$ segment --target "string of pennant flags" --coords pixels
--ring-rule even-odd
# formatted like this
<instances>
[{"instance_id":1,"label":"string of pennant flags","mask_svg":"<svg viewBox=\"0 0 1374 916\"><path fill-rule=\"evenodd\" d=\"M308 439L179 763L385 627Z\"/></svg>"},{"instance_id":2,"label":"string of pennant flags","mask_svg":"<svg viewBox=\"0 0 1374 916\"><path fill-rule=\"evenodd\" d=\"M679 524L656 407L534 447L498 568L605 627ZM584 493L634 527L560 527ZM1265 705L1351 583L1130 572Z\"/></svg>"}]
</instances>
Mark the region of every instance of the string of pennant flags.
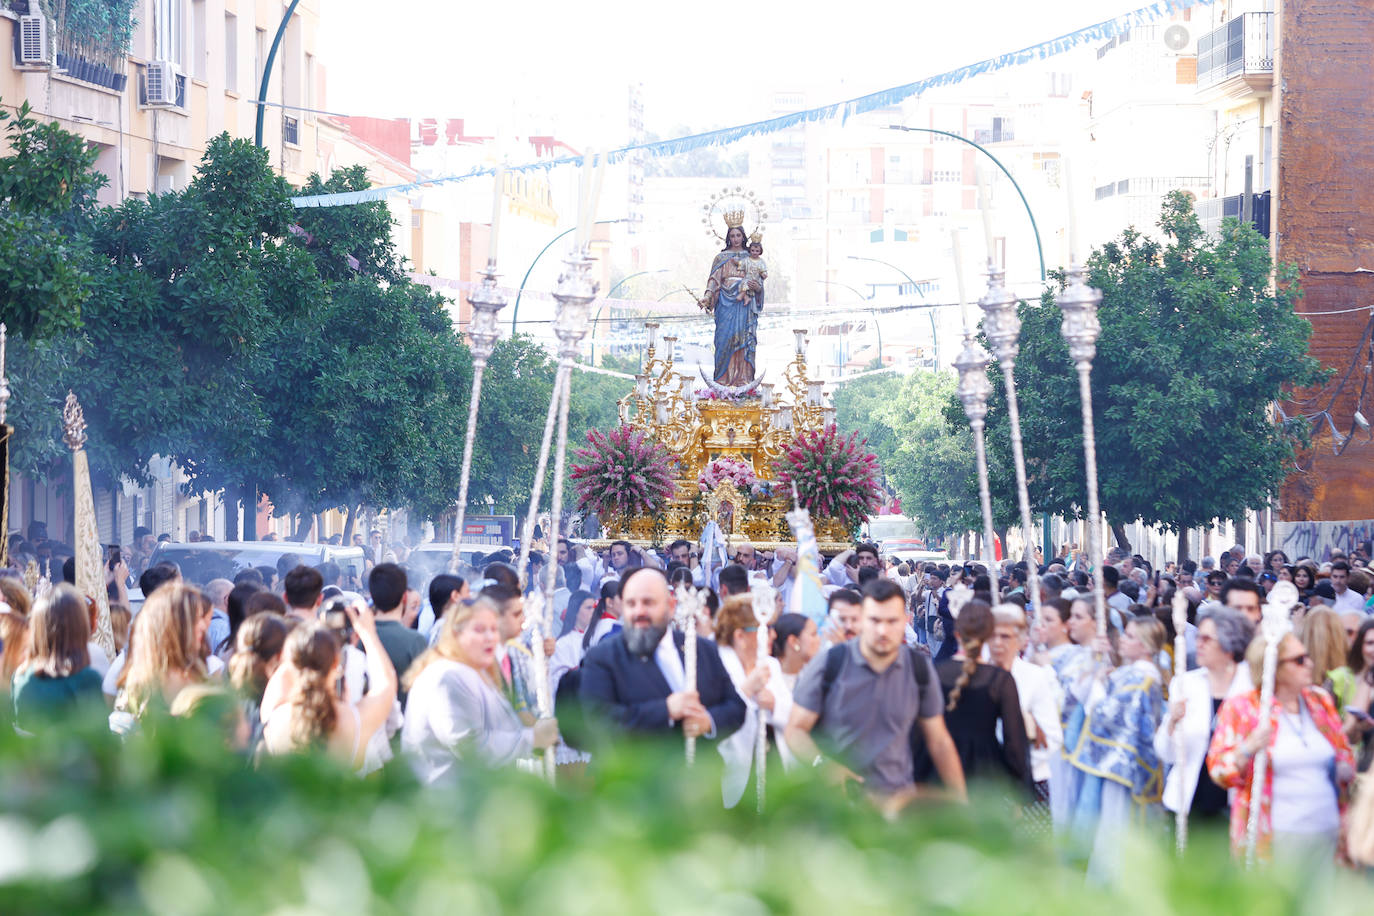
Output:
<instances>
[{"instance_id":1,"label":"string of pennant flags","mask_svg":"<svg viewBox=\"0 0 1374 916\"><path fill-rule=\"evenodd\" d=\"M1105 41L1170 15L1198 7L1210 6L1216 0L1159 0L1133 11L1018 50L972 63L914 82L845 100L768 119L665 140L625 146L605 153L606 164L615 164L636 153L655 158L675 155L707 147L728 145L749 138L792 129L808 123L838 119L845 124L850 117L888 108L922 92L953 85L975 77L1057 56L1086 44ZM298 208L347 206L494 174L495 168L483 166L461 173L359 191L292 197L292 205ZM505 167L510 172L548 171L557 167L583 164L584 156L575 155Z\"/></svg>"},{"instance_id":2,"label":"string of pennant flags","mask_svg":"<svg viewBox=\"0 0 1374 916\"><path fill-rule=\"evenodd\" d=\"M761 320L760 327L781 327L798 319L822 316L841 316L844 321L863 321L875 313L885 314L926 309L940 309L960 307L958 302L874 303L809 303L772 306ZM631 310L643 313L632 316L605 314L596 319L602 322L622 321L699 322L704 325L714 320L694 303L673 303L665 301L615 298L600 301L616 310ZM438 290L449 290L465 294L474 290L481 284L411 272L406 275L413 282ZM518 293L522 299L550 302L556 301L550 293L526 289ZM513 301L518 291L508 287L497 287L508 301ZM552 319L523 319L520 325L539 325L551 323Z\"/></svg>"}]
</instances>

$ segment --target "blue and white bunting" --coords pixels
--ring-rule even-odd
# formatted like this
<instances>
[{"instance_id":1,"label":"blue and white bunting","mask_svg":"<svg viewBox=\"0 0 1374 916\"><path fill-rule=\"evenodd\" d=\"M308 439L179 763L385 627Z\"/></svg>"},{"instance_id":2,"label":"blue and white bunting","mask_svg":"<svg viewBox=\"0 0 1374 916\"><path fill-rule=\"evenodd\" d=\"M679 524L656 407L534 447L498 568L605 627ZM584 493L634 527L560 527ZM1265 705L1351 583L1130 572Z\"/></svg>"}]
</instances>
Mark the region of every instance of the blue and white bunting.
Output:
<instances>
[{"instance_id":1,"label":"blue and white bunting","mask_svg":"<svg viewBox=\"0 0 1374 916\"><path fill-rule=\"evenodd\" d=\"M615 164L638 152L654 158L672 156L707 147L727 145L749 138L787 130L807 123L840 119L842 124L854 116L893 106L923 92L960 83L974 77L1060 55L1085 44L1104 41L1167 16L1193 8L1211 5L1216 0L1160 0L1130 12L1028 47L951 70L925 79L847 100L747 124L655 142L628 146L605 153L608 163ZM343 206L380 200L397 195L495 174L492 167L478 167L465 173L358 191L296 197L291 202L297 208ZM583 156L571 156L506 167L507 172L547 171L557 167L582 164Z\"/></svg>"}]
</instances>

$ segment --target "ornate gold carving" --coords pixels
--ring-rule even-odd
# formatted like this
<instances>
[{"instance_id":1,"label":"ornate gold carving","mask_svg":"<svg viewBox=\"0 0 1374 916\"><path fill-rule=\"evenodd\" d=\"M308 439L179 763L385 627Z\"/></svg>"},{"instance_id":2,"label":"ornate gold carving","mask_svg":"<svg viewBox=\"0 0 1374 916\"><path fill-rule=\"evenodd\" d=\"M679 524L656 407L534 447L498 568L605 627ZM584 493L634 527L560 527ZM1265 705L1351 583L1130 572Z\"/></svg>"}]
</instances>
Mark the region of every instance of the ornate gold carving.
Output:
<instances>
[{"instance_id":1,"label":"ornate gold carving","mask_svg":"<svg viewBox=\"0 0 1374 916\"><path fill-rule=\"evenodd\" d=\"M86 425L83 411L73 392L69 391L63 408L64 441L72 451L77 451L83 448L86 442Z\"/></svg>"},{"instance_id":2,"label":"ornate gold carving","mask_svg":"<svg viewBox=\"0 0 1374 916\"><path fill-rule=\"evenodd\" d=\"M740 492L732 483L722 482L709 493L702 493L696 481L710 461L727 456L750 466L760 481L773 482L773 461L793 443L799 433L820 429L830 408L821 403L820 383L808 380L803 352L804 332L798 332L798 355L786 372L786 391L779 393L791 403L774 403L771 391L766 396L737 400L696 398L694 379L676 372L673 349L677 339L665 335L660 356L656 325L651 325L643 372L636 377L635 391L620 401L621 420L666 446L677 459L676 492L656 516L607 521L610 537L644 545L669 542L678 538L697 539L705 522L715 518L729 538L767 548L791 542L784 516L791 507L790 494L779 493L766 498ZM849 537L834 519L814 519L820 549L832 552L847 549ZM729 506L729 526L720 520L722 506Z\"/></svg>"}]
</instances>

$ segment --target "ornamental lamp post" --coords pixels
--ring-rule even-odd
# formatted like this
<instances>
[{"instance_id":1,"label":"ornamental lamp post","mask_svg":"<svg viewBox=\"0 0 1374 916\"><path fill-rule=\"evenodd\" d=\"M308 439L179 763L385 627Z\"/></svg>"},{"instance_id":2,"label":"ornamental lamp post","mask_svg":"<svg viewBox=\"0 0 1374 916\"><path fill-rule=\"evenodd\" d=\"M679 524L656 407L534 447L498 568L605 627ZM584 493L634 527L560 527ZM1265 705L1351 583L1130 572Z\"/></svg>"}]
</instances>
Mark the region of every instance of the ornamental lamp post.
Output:
<instances>
[{"instance_id":1,"label":"ornamental lamp post","mask_svg":"<svg viewBox=\"0 0 1374 916\"><path fill-rule=\"evenodd\" d=\"M989 260L989 288L979 301L984 317L984 331L1003 373L1017 485L1017 491L1027 564L1027 608L1032 611L1032 619L1039 600L1038 567L1033 554L1035 535L1031 517L1018 404L1014 376L1015 361L1019 353L1019 335L1021 324L1017 311L1019 300L1004 284L1005 271Z\"/></svg>"},{"instance_id":2,"label":"ornamental lamp post","mask_svg":"<svg viewBox=\"0 0 1374 916\"><path fill-rule=\"evenodd\" d=\"M1103 298L1101 291L1086 284L1084 267L1074 264L1067 270L1065 290L1056 298L1063 315L1062 334L1079 377L1087 494L1088 546L1090 562L1100 565L1102 556L1096 452L1090 374L1101 329L1097 311ZM1106 634L1107 619L1101 569L1094 577L1094 604L1099 635Z\"/></svg>"},{"instance_id":3,"label":"ornamental lamp post","mask_svg":"<svg viewBox=\"0 0 1374 916\"><path fill-rule=\"evenodd\" d=\"M988 398L993 390L986 372L990 360L986 351L977 344L971 334L966 334L963 349L952 364L958 374L957 393L973 431L986 560L990 573L995 564L992 515L984 433ZM998 601L998 582L995 576L989 575L994 602Z\"/></svg>"},{"instance_id":4,"label":"ornamental lamp post","mask_svg":"<svg viewBox=\"0 0 1374 916\"><path fill-rule=\"evenodd\" d=\"M453 551L450 560L450 571L457 574L460 561L460 551L467 506L471 464L484 372L498 337L497 314L507 303L497 286L496 264L494 259L489 259L480 285L468 298L472 311L467 333L474 369L461 473Z\"/></svg>"}]
</instances>

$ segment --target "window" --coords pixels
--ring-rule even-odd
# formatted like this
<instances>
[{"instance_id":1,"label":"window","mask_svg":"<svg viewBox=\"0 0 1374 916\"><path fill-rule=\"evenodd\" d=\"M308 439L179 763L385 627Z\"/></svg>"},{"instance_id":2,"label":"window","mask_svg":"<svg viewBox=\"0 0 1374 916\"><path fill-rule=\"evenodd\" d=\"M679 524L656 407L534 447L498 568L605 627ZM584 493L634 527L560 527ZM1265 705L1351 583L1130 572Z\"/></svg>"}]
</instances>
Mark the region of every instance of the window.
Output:
<instances>
[{"instance_id":1,"label":"window","mask_svg":"<svg viewBox=\"0 0 1374 916\"><path fill-rule=\"evenodd\" d=\"M191 36L192 58L190 62L191 76L203 82L207 77L208 40L207 25L207 7L206 0L191 0Z\"/></svg>"},{"instance_id":2,"label":"window","mask_svg":"<svg viewBox=\"0 0 1374 916\"><path fill-rule=\"evenodd\" d=\"M225 12L224 23L225 87L228 92L239 92L237 67L238 59L237 37L238 31L237 15Z\"/></svg>"},{"instance_id":3,"label":"window","mask_svg":"<svg viewBox=\"0 0 1374 916\"><path fill-rule=\"evenodd\" d=\"M304 58L304 87L305 85L303 104L307 110L304 114L306 122L314 122L315 116L313 109L317 107L315 84L315 59L313 55L307 53Z\"/></svg>"},{"instance_id":4,"label":"window","mask_svg":"<svg viewBox=\"0 0 1374 916\"><path fill-rule=\"evenodd\" d=\"M185 64L185 19L184 0L154 0L154 59L169 61L177 65L179 70L184 70Z\"/></svg>"},{"instance_id":5,"label":"window","mask_svg":"<svg viewBox=\"0 0 1374 916\"><path fill-rule=\"evenodd\" d=\"M257 28L255 32L255 48L254 81L251 88L252 98L257 100L259 89L262 83L266 53L266 33L265 29Z\"/></svg>"}]
</instances>

